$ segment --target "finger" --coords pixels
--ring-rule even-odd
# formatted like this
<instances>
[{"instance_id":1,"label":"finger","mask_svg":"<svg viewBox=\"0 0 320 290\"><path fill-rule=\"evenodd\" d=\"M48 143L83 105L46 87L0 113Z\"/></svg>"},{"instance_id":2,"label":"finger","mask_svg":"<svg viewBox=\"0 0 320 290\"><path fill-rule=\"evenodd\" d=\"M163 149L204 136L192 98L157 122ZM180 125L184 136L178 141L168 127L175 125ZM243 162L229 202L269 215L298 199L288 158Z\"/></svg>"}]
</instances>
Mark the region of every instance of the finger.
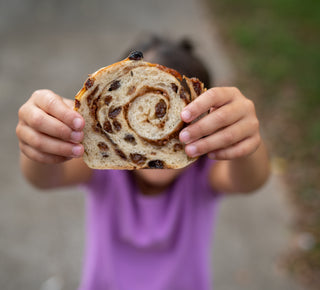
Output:
<instances>
[{"instance_id":1,"label":"finger","mask_svg":"<svg viewBox=\"0 0 320 290\"><path fill-rule=\"evenodd\" d=\"M24 130L20 129L20 140L25 143L37 150L48 154L61 156L68 157L79 157L83 155L84 150L82 144L72 144L72 143L59 140L38 132L30 127L26 126L22 129Z\"/></svg>"},{"instance_id":2,"label":"finger","mask_svg":"<svg viewBox=\"0 0 320 290\"><path fill-rule=\"evenodd\" d=\"M21 152L29 158L40 163L53 164L64 162L71 159L71 158L55 155L44 153L36 150L27 144L22 142L20 142L20 148Z\"/></svg>"},{"instance_id":3,"label":"finger","mask_svg":"<svg viewBox=\"0 0 320 290\"><path fill-rule=\"evenodd\" d=\"M201 95L183 109L181 113L181 117L184 122L191 122L202 114L208 111L213 107L217 108L228 103L233 99L235 94L240 91L235 88L212 88Z\"/></svg>"},{"instance_id":4,"label":"finger","mask_svg":"<svg viewBox=\"0 0 320 290\"><path fill-rule=\"evenodd\" d=\"M261 141L259 136L253 136L251 137L246 139L234 145L227 148L211 152L208 155L209 158L219 160L228 160L235 159L247 156L255 152L259 146L259 145Z\"/></svg>"},{"instance_id":5,"label":"finger","mask_svg":"<svg viewBox=\"0 0 320 290\"><path fill-rule=\"evenodd\" d=\"M61 97L48 90L40 90L42 91L37 91L33 94L34 98L35 105L49 114L55 118L59 119L62 122L74 130L78 131L83 129L84 125L84 121L81 115L75 111L66 104Z\"/></svg>"},{"instance_id":6,"label":"finger","mask_svg":"<svg viewBox=\"0 0 320 290\"><path fill-rule=\"evenodd\" d=\"M200 139L197 141L190 144L185 147L186 152L190 157L194 157L205 154L209 152L229 147L251 136L256 133L256 128L253 126L251 126L251 121L244 119L240 121L211 135L207 137Z\"/></svg>"},{"instance_id":7,"label":"finger","mask_svg":"<svg viewBox=\"0 0 320 290\"><path fill-rule=\"evenodd\" d=\"M223 128L233 124L241 119L246 113L246 109L242 106L238 106L238 103L236 102L232 102L213 111L209 114L205 116L193 124L189 125L189 126L182 130L179 136L182 143L188 144L205 136L207 136Z\"/></svg>"},{"instance_id":8,"label":"finger","mask_svg":"<svg viewBox=\"0 0 320 290\"><path fill-rule=\"evenodd\" d=\"M72 142L77 143L81 142L83 138L83 131L74 131L68 126L59 120L47 114L42 110L35 106L32 110L26 110L25 115L25 122L31 127L37 131L56 138L63 140Z\"/></svg>"},{"instance_id":9,"label":"finger","mask_svg":"<svg viewBox=\"0 0 320 290\"><path fill-rule=\"evenodd\" d=\"M74 107L74 100L63 98L63 102L70 108L73 109Z\"/></svg>"}]
</instances>

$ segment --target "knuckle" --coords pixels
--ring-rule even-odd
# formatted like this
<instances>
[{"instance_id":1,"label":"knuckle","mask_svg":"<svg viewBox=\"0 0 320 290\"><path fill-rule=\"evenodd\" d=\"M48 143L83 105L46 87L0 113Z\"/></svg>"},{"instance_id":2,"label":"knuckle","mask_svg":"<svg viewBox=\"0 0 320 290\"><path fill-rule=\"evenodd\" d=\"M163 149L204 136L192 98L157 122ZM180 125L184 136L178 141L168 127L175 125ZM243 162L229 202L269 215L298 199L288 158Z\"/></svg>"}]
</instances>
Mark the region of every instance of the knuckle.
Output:
<instances>
[{"instance_id":1,"label":"knuckle","mask_svg":"<svg viewBox=\"0 0 320 290\"><path fill-rule=\"evenodd\" d=\"M18 111L18 116L20 120L23 119L25 111L25 107L26 105L25 104L21 106Z\"/></svg>"},{"instance_id":2,"label":"knuckle","mask_svg":"<svg viewBox=\"0 0 320 290\"><path fill-rule=\"evenodd\" d=\"M193 105L191 109L192 109L194 115L198 114L196 113L202 110L202 106L201 101L199 98L197 98L193 101Z\"/></svg>"},{"instance_id":3,"label":"knuckle","mask_svg":"<svg viewBox=\"0 0 320 290\"><path fill-rule=\"evenodd\" d=\"M22 142L19 142L19 147L20 151L26 155L26 151L25 146Z\"/></svg>"},{"instance_id":4,"label":"knuckle","mask_svg":"<svg viewBox=\"0 0 320 290\"><path fill-rule=\"evenodd\" d=\"M41 150L43 148L43 144L42 139L40 136L36 135L32 137L32 146L36 149Z\"/></svg>"},{"instance_id":5,"label":"knuckle","mask_svg":"<svg viewBox=\"0 0 320 290\"><path fill-rule=\"evenodd\" d=\"M240 90L236 87L234 87L234 86L230 88L232 91L234 95L236 95L241 94Z\"/></svg>"},{"instance_id":6,"label":"knuckle","mask_svg":"<svg viewBox=\"0 0 320 290\"><path fill-rule=\"evenodd\" d=\"M20 138L21 128L20 123L18 123L16 127L16 131L15 129L16 134L18 137L19 138Z\"/></svg>"},{"instance_id":7,"label":"knuckle","mask_svg":"<svg viewBox=\"0 0 320 290\"><path fill-rule=\"evenodd\" d=\"M41 91L43 90L36 90L32 93L31 98L31 99L39 97L41 95Z\"/></svg>"},{"instance_id":8,"label":"knuckle","mask_svg":"<svg viewBox=\"0 0 320 290\"><path fill-rule=\"evenodd\" d=\"M260 125L260 123L258 119L256 118L255 117L252 121L252 126L255 131L259 131Z\"/></svg>"},{"instance_id":9,"label":"knuckle","mask_svg":"<svg viewBox=\"0 0 320 290\"><path fill-rule=\"evenodd\" d=\"M58 100L59 102L58 96L51 94L47 94L47 102L46 106L48 111L52 111L52 109L53 109L57 106Z\"/></svg>"},{"instance_id":10,"label":"knuckle","mask_svg":"<svg viewBox=\"0 0 320 290\"><path fill-rule=\"evenodd\" d=\"M37 159L35 155L36 154L32 154L34 153L28 151L27 148L26 149L24 145L20 145L20 149L22 153L30 159L36 161L37 161Z\"/></svg>"},{"instance_id":11,"label":"knuckle","mask_svg":"<svg viewBox=\"0 0 320 290\"><path fill-rule=\"evenodd\" d=\"M245 103L247 110L251 111L255 111L254 101L253 103L253 101L249 99L244 99L246 100Z\"/></svg>"},{"instance_id":12,"label":"knuckle","mask_svg":"<svg viewBox=\"0 0 320 290\"><path fill-rule=\"evenodd\" d=\"M257 149L261 143L262 141L260 134L257 134L257 136L255 136L254 141L254 145L255 149Z\"/></svg>"},{"instance_id":13,"label":"knuckle","mask_svg":"<svg viewBox=\"0 0 320 290\"><path fill-rule=\"evenodd\" d=\"M235 151L234 149L233 158L239 158L244 156L247 155L247 151L248 151L246 147L243 147L239 146L238 149L237 147Z\"/></svg>"},{"instance_id":14,"label":"knuckle","mask_svg":"<svg viewBox=\"0 0 320 290\"><path fill-rule=\"evenodd\" d=\"M38 89L34 91L33 95L37 96L41 96L45 95L49 93L51 93L51 91L47 89Z\"/></svg>"},{"instance_id":15,"label":"knuckle","mask_svg":"<svg viewBox=\"0 0 320 290\"><path fill-rule=\"evenodd\" d=\"M225 145L233 144L235 139L235 137L233 133L229 131L225 131L224 133L223 131L222 139Z\"/></svg>"},{"instance_id":16,"label":"knuckle","mask_svg":"<svg viewBox=\"0 0 320 290\"><path fill-rule=\"evenodd\" d=\"M218 88L210 88L206 93L208 98L211 98L209 99L214 100L216 92Z\"/></svg>"},{"instance_id":17,"label":"knuckle","mask_svg":"<svg viewBox=\"0 0 320 290\"><path fill-rule=\"evenodd\" d=\"M18 123L17 127L16 125L16 130L15 130L17 138L18 136L19 141L24 139L23 129L23 125L22 127L21 123Z\"/></svg>"},{"instance_id":18,"label":"knuckle","mask_svg":"<svg viewBox=\"0 0 320 290\"><path fill-rule=\"evenodd\" d=\"M26 145L25 145L20 142L20 149L22 153L32 160L36 161L40 161L41 153L35 150L33 150Z\"/></svg>"},{"instance_id":19,"label":"knuckle","mask_svg":"<svg viewBox=\"0 0 320 290\"><path fill-rule=\"evenodd\" d=\"M36 90L32 93L31 98L32 99L42 98L43 97L49 93L51 91L44 89L40 89Z\"/></svg>"},{"instance_id":20,"label":"knuckle","mask_svg":"<svg viewBox=\"0 0 320 290\"><path fill-rule=\"evenodd\" d=\"M45 154L38 152L36 156L33 158L36 159L38 162L43 163L47 163L47 158Z\"/></svg>"},{"instance_id":21,"label":"knuckle","mask_svg":"<svg viewBox=\"0 0 320 290\"><path fill-rule=\"evenodd\" d=\"M216 123L221 126L222 124L223 126L226 122L228 117L226 113L220 110L218 110L214 112L215 120L216 118Z\"/></svg>"},{"instance_id":22,"label":"knuckle","mask_svg":"<svg viewBox=\"0 0 320 290\"><path fill-rule=\"evenodd\" d=\"M35 128L37 128L41 125L44 120L44 116L42 114L38 113L35 112L35 113L30 116L30 125Z\"/></svg>"}]
</instances>

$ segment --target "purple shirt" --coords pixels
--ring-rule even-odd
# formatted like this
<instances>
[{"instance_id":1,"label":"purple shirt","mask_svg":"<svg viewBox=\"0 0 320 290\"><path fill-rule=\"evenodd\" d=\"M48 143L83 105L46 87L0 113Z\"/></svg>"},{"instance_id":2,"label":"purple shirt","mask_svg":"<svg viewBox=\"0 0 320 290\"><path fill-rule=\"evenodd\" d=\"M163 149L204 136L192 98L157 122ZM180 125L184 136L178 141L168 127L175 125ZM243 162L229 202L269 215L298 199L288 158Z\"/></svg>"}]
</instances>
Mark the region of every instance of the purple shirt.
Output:
<instances>
[{"instance_id":1,"label":"purple shirt","mask_svg":"<svg viewBox=\"0 0 320 290\"><path fill-rule=\"evenodd\" d=\"M208 182L208 173L213 161L205 158L197 161L184 171L164 193L152 197L142 195L135 184L130 171L108 170L95 170L90 184L86 185L87 193L87 237L84 270L80 290L182 290L195 289L200 290L211 289L210 260L211 236L218 195L210 189Z\"/></svg>"}]
</instances>

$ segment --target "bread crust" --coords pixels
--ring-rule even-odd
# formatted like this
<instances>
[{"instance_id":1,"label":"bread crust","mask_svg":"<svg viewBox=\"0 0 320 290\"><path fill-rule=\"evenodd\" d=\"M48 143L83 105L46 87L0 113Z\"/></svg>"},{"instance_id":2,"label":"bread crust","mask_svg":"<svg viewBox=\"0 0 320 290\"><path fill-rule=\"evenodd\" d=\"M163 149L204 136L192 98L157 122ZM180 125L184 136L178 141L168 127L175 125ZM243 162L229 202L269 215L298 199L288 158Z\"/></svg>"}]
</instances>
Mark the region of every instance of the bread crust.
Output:
<instances>
[{"instance_id":1,"label":"bread crust","mask_svg":"<svg viewBox=\"0 0 320 290\"><path fill-rule=\"evenodd\" d=\"M186 124L181 120L180 115L181 110L205 90L202 82L195 78L187 78L176 71L161 65L143 61L142 57L137 59L133 59L129 57L121 61L100 69L89 76L81 89L75 97L75 103L74 110L78 111L85 119L84 138L82 143L85 149L83 159L90 168L101 169L130 169L155 168L160 169L167 168L176 169L184 167L197 160L187 156L184 150L184 146L179 140L179 133Z\"/></svg>"}]
</instances>

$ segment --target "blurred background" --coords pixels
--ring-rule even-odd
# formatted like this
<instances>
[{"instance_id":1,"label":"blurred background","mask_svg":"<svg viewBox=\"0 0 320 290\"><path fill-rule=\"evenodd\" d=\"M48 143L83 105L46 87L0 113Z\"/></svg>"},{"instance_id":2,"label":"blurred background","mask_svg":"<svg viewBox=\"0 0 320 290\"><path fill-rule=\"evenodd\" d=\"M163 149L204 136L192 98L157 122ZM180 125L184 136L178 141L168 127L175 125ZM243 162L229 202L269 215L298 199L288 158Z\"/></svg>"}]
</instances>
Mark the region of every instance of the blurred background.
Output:
<instances>
[{"instance_id":1,"label":"blurred background","mask_svg":"<svg viewBox=\"0 0 320 290\"><path fill-rule=\"evenodd\" d=\"M320 133L319 110L319 67L319 3L309 0L303 2L296 0L269 1L262 5L260 1L168 0L157 1L147 0L119 1L87 0L71 1L53 0L0 0L0 126L1 130L0 195L0 289L8 290L27 289L56 290L77 288L80 279L84 244L84 196L79 189L40 192L28 185L21 175L19 168L19 150L15 130L18 109L37 88L48 88L65 97L73 98L84 82L88 74L119 59L136 39L152 32L174 38L188 37L193 40L197 53L205 62L214 76L216 85L237 85L247 96L255 101L262 121L263 132L270 146L273 163L273 174L266 186L254 195L228 198L222 202L213 244L212 264L215 289L278 290L315 288L320 284L319 207L319 139Z\"/></svg>"}]
</instances>

